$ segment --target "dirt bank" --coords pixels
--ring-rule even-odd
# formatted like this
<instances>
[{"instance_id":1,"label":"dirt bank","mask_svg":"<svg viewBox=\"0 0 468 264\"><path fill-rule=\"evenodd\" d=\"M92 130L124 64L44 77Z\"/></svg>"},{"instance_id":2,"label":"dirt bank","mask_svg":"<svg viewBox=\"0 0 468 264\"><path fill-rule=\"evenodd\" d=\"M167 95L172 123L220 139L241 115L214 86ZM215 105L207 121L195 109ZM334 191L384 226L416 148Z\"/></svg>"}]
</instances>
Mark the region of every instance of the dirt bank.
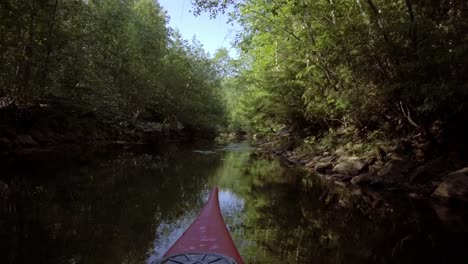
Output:
<instances>
[{"instance_id":1,"label":"dirt bank","mask_svg":"<svg viewBox=\"0 0 468 264\"><path fill-rule=\"evenodd\" d=\"M59 145L70 144L80 145L85 144L142 143L156 143L162 141L168 141L187 140L195 138L210 139L216 137L214 132L190 127L175 121L169 122L158 120L159 122L150 120L151 118L142 119L108 113L104 113L86 107L81 104L61 99L41 100L31 104L18 106L15 102L0 108L0 156L9 155L27 150L42 150Z\"/></svg>"}]
</instances>

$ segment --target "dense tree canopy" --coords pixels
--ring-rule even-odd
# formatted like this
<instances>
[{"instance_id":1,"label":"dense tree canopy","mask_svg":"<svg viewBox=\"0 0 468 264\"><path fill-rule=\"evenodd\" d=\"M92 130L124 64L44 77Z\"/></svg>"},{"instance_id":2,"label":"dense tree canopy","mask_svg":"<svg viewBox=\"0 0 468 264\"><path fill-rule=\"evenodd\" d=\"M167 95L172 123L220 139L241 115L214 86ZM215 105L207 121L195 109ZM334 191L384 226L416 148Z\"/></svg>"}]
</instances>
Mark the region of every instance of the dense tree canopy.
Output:
<instances>
[{"instance_id":1,"label":"dense tree canopy","mask_svg":"<svg viewBox=\"0 0 468 264\"><path fill-rule=\"evenodd\" d=\"M219 91L220 79L211 59L197 41L188 42L182 39L176 31L167 26L167 16L157 1L147 0L9 0L0 2L0 53L1 67L0 78L1 96L7 96L25 102L50 95L74 98L90 102L98 109L136 116L141 112L149 110L161 118L181 121L191 125L214 128L223 122L223 108L221 95Z\"/></svg>"},{"instance_id":2,"label":"dense tree canopy","mask_svg":"<svg viewBox=\"0 0 468 264\"><path fill-rule=\"evenodd\" d=\"M467 118L467 92L468 25L466 1L460 0L419 1L415 0L394 1L372 0L246 0L242 1L222 0L194 0L195 13L207 11L214 15L219 12L229 12L245 28L238 36L238 47L243 51L242 60L246 66L233 81L232 76L225 83L227 87L241 86L243 91L236 108L238 123L247 122L253 130L268 131L286 125L299 127L313 126L325 129L341 125L352 124L361 129L393 129L429 131L428 128L439 122L449 122L450 118Z\"/></svg>"},{"instance_id":3,"label":"dense tree canopy","mask_svg":"<svg viewBox=\"0 0 468 264\"><path fill-rule=\"evenodd\" d=\"M135 116L148 111L162 120L169 119L210 128L228 125L232 130L274 131L283 126L329 128L351 124L361 129L386 129L419 130L426 133L436 124L448 124L454 120L467 120L467 20L467 3L462 0L419 1L347 0L338 2L331 0L194 0L194 14L209 11L212 16L226 11L244 28L237 36L236 44L241 53L237 59L230 58L227 50L219 50L212 59L197 41L188 42L176 31L167 26L167 16L156 0L75 0L9 0L0 2L0 47L1 69L0 76L1 96L13 98L19 102L51 95L75 98L88 101L97 109L110 110Z\"/></svg>"}]
</instances>

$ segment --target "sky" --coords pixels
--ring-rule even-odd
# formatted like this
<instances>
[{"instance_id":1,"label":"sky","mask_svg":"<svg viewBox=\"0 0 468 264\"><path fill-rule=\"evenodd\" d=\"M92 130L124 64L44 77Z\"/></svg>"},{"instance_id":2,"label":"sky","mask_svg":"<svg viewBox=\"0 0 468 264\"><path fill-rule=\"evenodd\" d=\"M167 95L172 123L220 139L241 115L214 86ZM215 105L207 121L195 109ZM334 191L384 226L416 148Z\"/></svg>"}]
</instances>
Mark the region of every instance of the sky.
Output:
<instances>
[{"instance_id":1,"label":"sky","mask_svg":"<svg viewBox=\"0 0 468 264\"><path fill-rule=\"evenodd\" d=\"M218 15L216 19L210 19L209 14L204 13L197 17L190 13L192 7L191 0L157 0L160 4L167 12L170 18L169 23L170 27L178 29L182 35L184 39L191 40L195 35L197 40L203 44L204 49L213 55L217 48L224 47L230 50L230 55L235 57L236 52L231 47L231 43L235 36L236 27L227 23L228 19L227 15Z\"/></svg>"}]
</instances>

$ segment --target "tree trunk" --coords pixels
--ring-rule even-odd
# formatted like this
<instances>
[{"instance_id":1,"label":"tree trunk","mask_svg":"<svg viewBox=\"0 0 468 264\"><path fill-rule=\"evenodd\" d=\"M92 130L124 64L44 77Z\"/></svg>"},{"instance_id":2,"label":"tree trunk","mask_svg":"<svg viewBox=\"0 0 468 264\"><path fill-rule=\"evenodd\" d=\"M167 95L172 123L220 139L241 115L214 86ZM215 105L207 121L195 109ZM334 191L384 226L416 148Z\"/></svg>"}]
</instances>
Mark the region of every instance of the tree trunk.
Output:
<instances>
[{"instance_id":1,"label":"tree trunk","mask_svg":"<svg viewBox=\"0 0 468 264\"><path fill-rule=\"evenodd\" d=\"M46 51L46 55L45 59L44 64L41 71L40 78L39 87L40 91L39 91L41 95L44 93L46 84L47 84L47 78L49 74L51 55L53 51L53 44L55 40L54 36L57 25L57 13L59 4L59 0L55 0L54 5L51 16L49 21L47 38Z\"/></svg>"},{"instance_id":2,"label":"tree trunk","mask_svg":"<svg viewBox=\"0 0 468 264\"><path fill-rule=\"evenodd\" d=\"M413 49L416 49L417 47L416 28L415 18L414 14L413 7L411 0L405 0L405 2L410 20L411 23L410 24L409 31L410 29L410 36Z\"/></svg>"},{"instance_id":3,"label":"tree trunk","mask_svg":"<svg viewBox=\"0 0 468 264\"><path fill-rule=\"evenodd\" d=\"M36 8L33 1L30 6L29 21L28 34L28 38L25 42L23 53L24 60L23 61L23 66L22 75L20 75L21 80L20 83L22 84L18 93L18 95L22 100L26 100L26 93L30 94L31 90L30 83L32 72L33 49L34 41L34 27Z\"/></svg>"}]
</instances>

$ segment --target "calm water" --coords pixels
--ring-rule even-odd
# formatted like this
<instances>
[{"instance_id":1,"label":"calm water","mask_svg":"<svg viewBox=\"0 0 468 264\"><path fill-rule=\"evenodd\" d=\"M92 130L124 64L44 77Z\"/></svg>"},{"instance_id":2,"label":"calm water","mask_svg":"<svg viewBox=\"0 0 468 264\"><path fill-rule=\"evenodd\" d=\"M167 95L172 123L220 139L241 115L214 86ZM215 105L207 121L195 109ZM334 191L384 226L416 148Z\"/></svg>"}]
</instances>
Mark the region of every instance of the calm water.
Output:
<instances>
[{"instance_id":1,"label":"calm water","mask_svg":"<svg viewBox=\"0 0 468 264\"><path fill-rule=\"evenodd\" d=\"M278 162L266 160L255 155L245 143L199 145L190 147L164 146L115 147L110 149L76 149L31 155L4 162L0 166L2 173L0 177L0 263L66 263L70 264L125 263L151 263L161 256L196 217L212 186L220 186L220 202L224 217L246 263L468 263L468 239L466 213L453 213L443 208L412 200L403 200L390 207L382 203L368 202L368 196L334 187L300 170L282 167Z\"/></svg>"}]
</instances>

